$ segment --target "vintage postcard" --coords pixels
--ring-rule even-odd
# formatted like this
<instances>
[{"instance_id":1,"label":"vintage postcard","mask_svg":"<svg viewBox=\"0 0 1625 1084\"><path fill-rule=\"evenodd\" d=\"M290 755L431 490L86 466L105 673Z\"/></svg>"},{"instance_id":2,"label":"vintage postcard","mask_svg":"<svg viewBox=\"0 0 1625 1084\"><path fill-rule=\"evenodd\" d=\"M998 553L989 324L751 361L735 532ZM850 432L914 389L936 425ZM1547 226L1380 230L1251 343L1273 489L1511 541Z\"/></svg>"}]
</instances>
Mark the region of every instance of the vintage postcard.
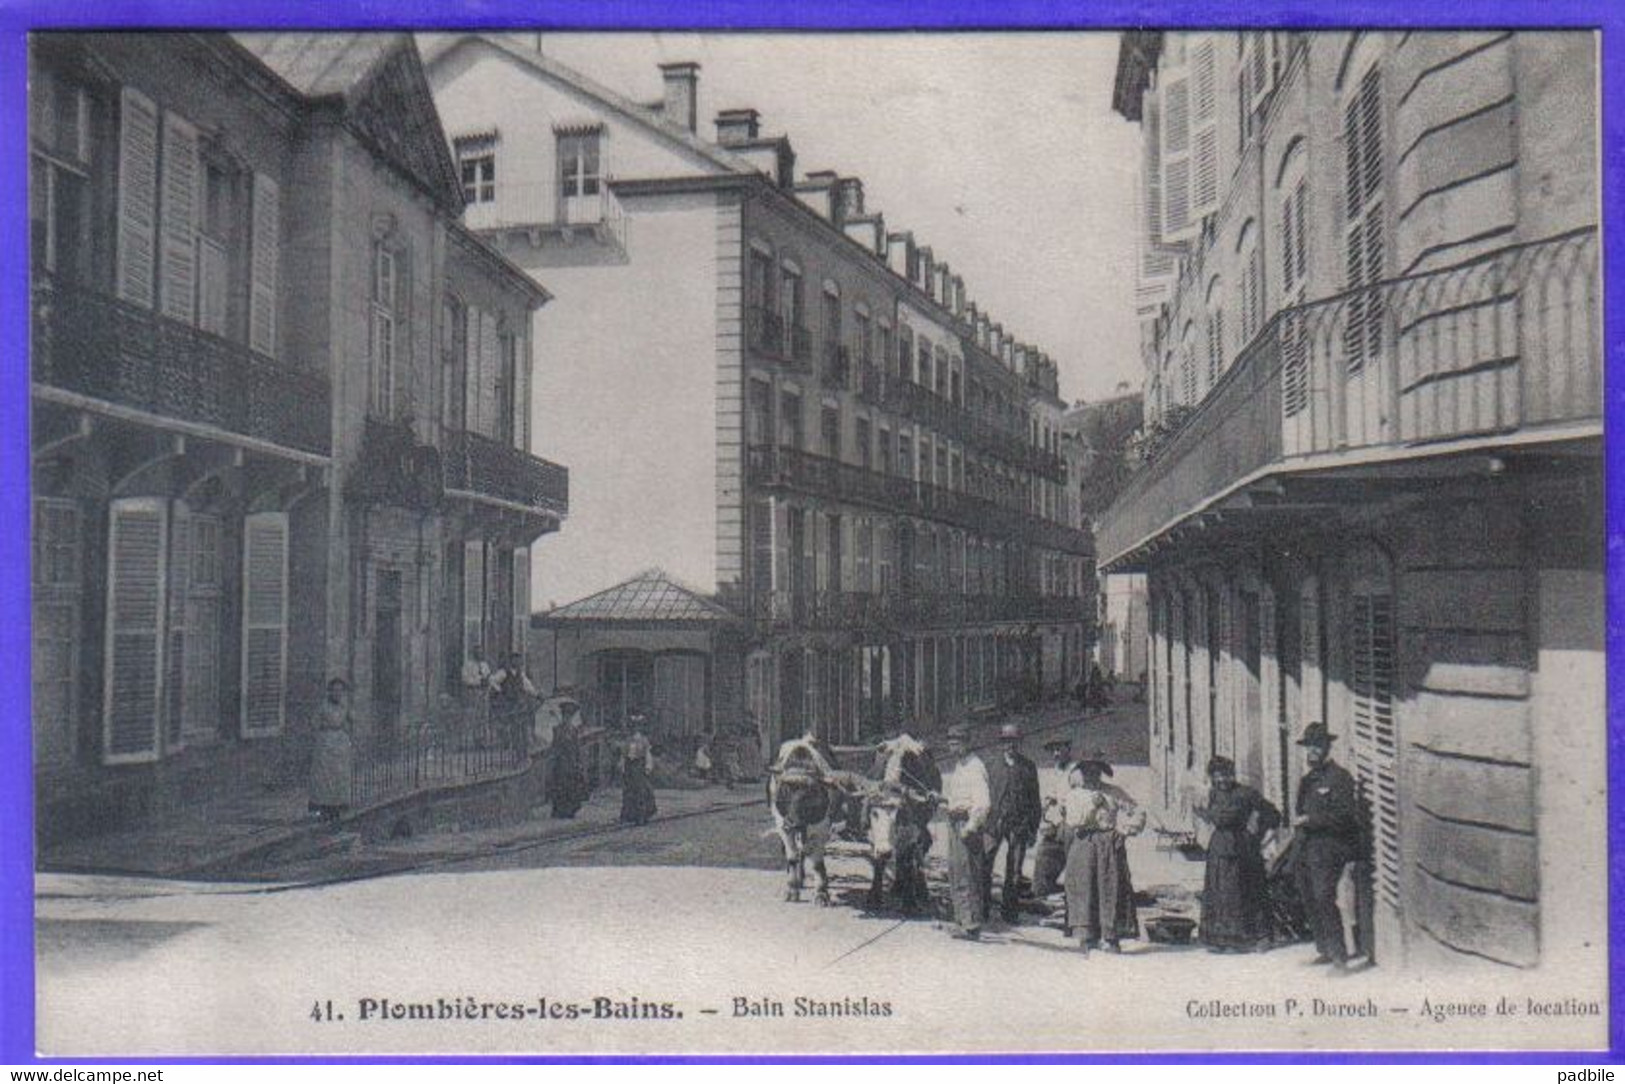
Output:
<instances>
[{"instance_id":1,"label":"vintage postcard","mask_svg":"<svg viewBox=\"0 0 1625 1084\"><path fill-rule=\"evenodd\" d=\"M29 37L30 481L36 1049L41 1056L1599 1050L1609 1044L1599 37L1583 30L1356 31L1249 28L1022 33L38 32Z\"/></svg>"}]
</instances>

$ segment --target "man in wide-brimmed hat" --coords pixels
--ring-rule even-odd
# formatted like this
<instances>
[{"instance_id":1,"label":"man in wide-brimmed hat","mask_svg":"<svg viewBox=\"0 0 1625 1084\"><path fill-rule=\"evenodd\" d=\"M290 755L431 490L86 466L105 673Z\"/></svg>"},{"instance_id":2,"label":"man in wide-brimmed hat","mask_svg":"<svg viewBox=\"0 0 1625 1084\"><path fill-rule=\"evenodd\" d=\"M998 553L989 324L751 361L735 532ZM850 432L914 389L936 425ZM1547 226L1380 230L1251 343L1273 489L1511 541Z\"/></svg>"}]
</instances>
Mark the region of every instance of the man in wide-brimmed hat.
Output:
<instances>
[{"instance_id":1,"label":"man in wide-brimmed hat","mask_svg":"<svg viewBox=\"0 0 1625 1084\"><path fill-rule=\"evenodd\" d=\"M1002 752L989 766L992 809L984 877L984 897L991 904L991 883L994 863L1002 845L1005 852L1004 871L1000 902L1001 915L1007 923L1017 919L1019 901L1024 893L1022 871L1028 849L1036 840L1042 809L1036 765L1020 751L1022 733L1018 724L1012 722L1001 725L999 736Z\"/></svg>"},{"instance_id":2,"label":"man in wide-brimmed hat","mask_svg":"<svg viewBox=\"0 0 1625 1084\"><path fill-rule=\"evenodd\" d=\"M1322 722L1309 722L1297 744L1305 748L1308 771L1300 782L1292 825L1299 833L1298 886L1319 952L1313 963L1347 968L1348 953L1337 896L1338 882L1346 866L1361 857L1362 827L1354 780L1348 771L1331 760L1331 746L1336 739Z\"/></svg>"}]
</instances>

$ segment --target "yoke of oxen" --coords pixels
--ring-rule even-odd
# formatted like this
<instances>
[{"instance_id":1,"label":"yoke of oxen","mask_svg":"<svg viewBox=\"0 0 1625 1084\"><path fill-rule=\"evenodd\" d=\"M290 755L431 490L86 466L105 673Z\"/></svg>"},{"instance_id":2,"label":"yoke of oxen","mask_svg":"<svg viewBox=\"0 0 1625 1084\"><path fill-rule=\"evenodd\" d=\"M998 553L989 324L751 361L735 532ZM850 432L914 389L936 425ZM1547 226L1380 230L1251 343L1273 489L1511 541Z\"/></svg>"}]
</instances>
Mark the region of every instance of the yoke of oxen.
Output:
<instances>
[{"instance_id":1,"label":"yoke of oxen","mask_svg":"<svg viewBox=\"0 0 1625 1084\"><path fill-rule=\"evenodd\" d=\"M833 796L823 779L812 773L789 771L776 776L774 791L774 809L787 827L806 827L819 824L830 816Z\"/></svg>"}]
</instances>

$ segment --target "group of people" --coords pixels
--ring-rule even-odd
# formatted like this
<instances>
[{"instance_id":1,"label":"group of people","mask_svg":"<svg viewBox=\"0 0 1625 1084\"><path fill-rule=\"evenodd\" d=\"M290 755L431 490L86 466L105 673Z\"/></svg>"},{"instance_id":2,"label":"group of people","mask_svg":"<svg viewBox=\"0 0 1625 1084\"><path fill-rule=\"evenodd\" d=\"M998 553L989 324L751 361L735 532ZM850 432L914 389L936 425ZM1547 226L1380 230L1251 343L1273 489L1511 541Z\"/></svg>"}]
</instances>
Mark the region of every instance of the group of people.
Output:
<instances>
[{"instance_id":1,"label":"group of people","mask_svg":"<svg viewBox=\"0 0 1625 1084\"><path fill-rule=\"evenodd\" d=\"M579 703L566 696L558 701L559 722L553 731L548 789L554 819L573 819L591 794L591 782L582 745L582 728ZM619 818L622 823L640 825L652 820L658 810L653 784L654 757L651 744L644 732L646 721L642 714L634 712L627 719L625 737L617 742L617 774L621 784L622 800Z\"/></svg>"},{"instance_id":2,"label":"group of people","mask_svg":"<svg viewBox=\"0 0 1625 1084\"><path fill-rule=\"evenodd\" d=\"M993 910L993 873L1001 851L1004 859L998 912L1005 923L1018 922L1022 899L1064 891L1066 937L1076 936L1083 953L1097 947L1119 952L1121 940L1139 935L1125 839L1143 829L1145 816L1125 791L1104 781L1113 771L1102 756L1073 758L1069 740L1057 737L1045 744L1053 763L1042 771L1020 751L1021 731L1014 723L1000 729L1001 752L989 762L970 749L966 728L950 727L947 744L951 760L942 791L949 827L949 873L955 937L976 941ZM1031 882L1022 875L1027 852L1035 847Z\"/></svg>"},{"instance_id":3,"label":"group of people","mask_svg":"<svg viewBox=\"0 0 1625 1084\"><path fill-rule=\"evenodd\" d=\"M1109 782L1113 767L1101 756L1074 757L1069 740L1059 737L1044 743L1052 763L1041 770L1020 751L1021 730L1011 723L1000 729L1001 752L985 760L970 748L964 727L949 728L950 765L943 778L942 798L950 828L948 858L955 937L976 940L993 913L993 874L1003 852L999 915L1007 924L1017 922L1023 899L1065 893L1064 931L1086 954L1095 947L1118 953L1122 941L1140 935L1126 840L1144 830L1147 815L1125 790ZM1233 760L1215 755L1208 764L1209 791L1195 813L1210 825L1201 902L1200 937L1216 953L1248 952L1269 945L1277 934L1265 850L1280 845L1276 860L1318 948L1314 963L1347 970L1351 956L1338 895L1340 882L1364 854L1364 831L1354 778L1330 756L1335 737L1322 722L1308 725L1299 740L1307 761L1290 822L1257 790L1238 781ZM1029 848L1034 850L1031 883L1021 875ZM1277 834L1288 825L1293 832L1287 843Z\"/></svg>"},{"instance_id":4,"label":"group of people","mask_svg":"<svg viewBox=\"0 0 1625 1084\"><path fill-rule=\"evenodd\" d=\"M1335 737L1321 721L1307 725L1297 744L1304 749L1308 769L1300 782L1290 824L1292 835L1280 863L1290 870L1290 880L1318 949L1313 963L1347 969L1350 956L1337 889L1344 876L1364 855L1364 829L1353 775L1330 757ZM1217 952L1246 952L1269 943L1274 933L1265 849L1282 824L1281 812L1256 790L1237 781L1235 765L1228 757L1214 756L1208 764L1209 790L1206 803L1195 812L1213 827L1207 846L1201 925L1202 940Z\"/></svg>"}]
</instances>

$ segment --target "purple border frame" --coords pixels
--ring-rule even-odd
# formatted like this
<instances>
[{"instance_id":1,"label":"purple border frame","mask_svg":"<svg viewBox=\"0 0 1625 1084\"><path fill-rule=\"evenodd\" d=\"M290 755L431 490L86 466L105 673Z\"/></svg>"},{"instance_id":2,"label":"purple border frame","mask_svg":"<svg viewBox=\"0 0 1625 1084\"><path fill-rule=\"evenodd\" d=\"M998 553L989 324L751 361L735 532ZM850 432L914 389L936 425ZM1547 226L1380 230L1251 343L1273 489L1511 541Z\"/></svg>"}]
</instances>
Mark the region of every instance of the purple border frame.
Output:
<instances>
[{"instance_id":1,"label":"purple border frame","mask_svg":"<svg viewBox=\"0 0 1625 1084\"><path fill-rule=\"evenodd\" d=\"M465 0L456 7L420 0L239 0L228 7L210 0L5 0L0 5L0 359L0 432L26 435L28 415L28 264L26 252L26 34L30 29L144 27L457 28L648 29L1107 29L1141 25L1191 26L1284 24L1308 27L1564 27L1602 30L1600 87L1604 275L1605 431L1625 419L1625 394L1614 380L1625 368L1625 244L1606 211L1625 205L1625 7L1606 0L1461 0L1433 9L1410 0L1345 0L1316 8L1289 0L1094 0L1087 7L1058 0L1014 0L992 15L975 0L936 0L929 8L906 0L825 0L817 5L789 0L703 0L679 5L671 0L570 0L549 5L543 16L529 0ZM1619 579L1625 559L1625 451L1605 439L1607 526L1609 821L1610 1043L1608 1052L1250 1053L1074 1054L862 1057L716 1056L357 1057L345 1061L376 1064L433 1063L988 1063L1198 1064L1229 1063L1528 1064L1625 1062L1625 838L1625 713L1620 704L1621 655L1625 653L1625 588ZM0 449L0 611L18 616L0 625L0 704L0 775L0 1064L34 1063L32 792L29 711L27 443L13 438ZM53 1063L208 1064L224 1060L261 1064L329 1063L327 1058L278 1057L219 1059L51 1059Z\"/></svg>"}]
</instances>

